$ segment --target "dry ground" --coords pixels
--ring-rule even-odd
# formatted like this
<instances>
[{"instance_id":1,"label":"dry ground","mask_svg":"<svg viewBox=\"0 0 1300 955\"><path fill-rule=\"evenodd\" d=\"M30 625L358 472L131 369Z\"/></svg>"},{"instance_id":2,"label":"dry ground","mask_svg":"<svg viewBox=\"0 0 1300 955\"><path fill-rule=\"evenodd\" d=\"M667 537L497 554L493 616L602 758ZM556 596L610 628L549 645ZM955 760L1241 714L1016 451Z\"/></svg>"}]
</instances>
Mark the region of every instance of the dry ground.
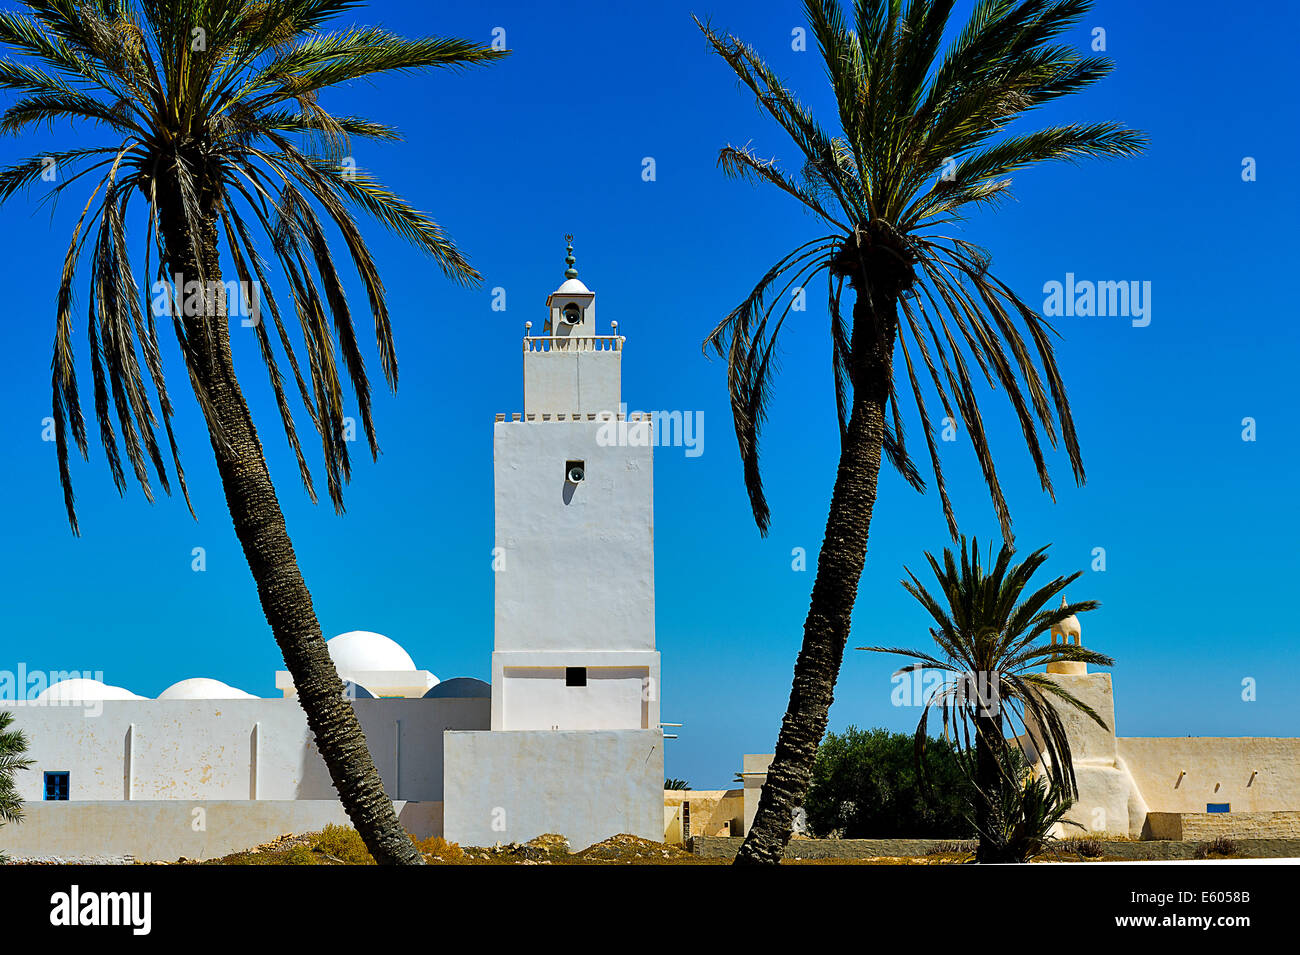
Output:
<instances>
[{"instance_id":1,"label":"dry ground","mask_svg":"<svg viewBox=\"0 0 1300 955\"><path fill-rule=\"evenodd\" d=\"M414 841L428 864L440 865L727 865L731 859L698 857L680 846L651 841L628 834L617 835L572 854L565 837L548 833L524 843L500 844L488 847L462 847L436 837ZM371 865L375 864L359 836L352 828L332 825L319 832L287 834L253 848L203 862L183 857L172 862L139 863L151 865ZM793 859L798 849L796 839L784 864L793 865L949 865L973 862L973 854L955 843L939 844L926 855L855 858ZM1117 861L1104 853L1102 845L1086 838L1061 840L1034 862L1094 862ZM11 864L49 864L85 861L111 862L124 860L11 860ZM1201 858L1222 858L1234 855L1236 851L1225 845L1226 852L1207 851Z\"/></svg>"},{"instance_id":2,"label":"dry ground","mask_svg":"<svg viewBox=\"0 0 1300 955\"><path fill-rule=\"evenodd\" d=\"M540 836L527 842L464 848L436 837L415 842L429 864L486 865L726 865L730 859L697 857L679 846L655 842L627 834L619 834L576 853L570 853L567 839L554 834ZM329 826L323 832L283 836L265 845L204 863L215 865L325 865L374 864L356 832L347 827ZM878 857L859 859L786 860L790 865L949 865L969 862L972 854L962 851L941 851L918 857ZM1106 861L1102 858L1090 859L1075 851L1066 841L1059 851L1042 856L1042 861ZM180 859L179 864L192 864L194 860Z\"/></svg>"}]
</instances>

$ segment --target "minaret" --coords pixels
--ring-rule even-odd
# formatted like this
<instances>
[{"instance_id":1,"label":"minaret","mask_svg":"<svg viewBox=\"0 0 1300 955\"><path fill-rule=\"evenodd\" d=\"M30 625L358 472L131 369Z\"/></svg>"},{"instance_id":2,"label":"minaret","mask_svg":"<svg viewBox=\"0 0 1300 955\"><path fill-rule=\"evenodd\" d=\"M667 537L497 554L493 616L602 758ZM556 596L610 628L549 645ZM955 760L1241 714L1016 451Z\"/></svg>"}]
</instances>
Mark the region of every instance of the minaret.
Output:
<instances>
[{"instance_id":1,"label":"minaret","mask_svg":"<svg viewBox=\"0 0 1300 955\"><path fill-rule=\"evenodd\" d=\"M532 336L532 322L527 322L524 343L524 414L569 415L619 411L622 339L617 333L617 323L612 323L610 335L597 335L595 312L595 296L577 276L571 236L566 236L567 246L565 280L547 299L548 314L540 336Z\"/></svg>"},{"instance_id":2,"label":"minaret","mask_svg":"<svg viewBox=\"0 0 1300 955\"><path fill-rule=\"evenodd\" d=\"M659 728L659 655L655 649L653 556L653 470L650 416L622 414L621 387L622 338L612 322L609 334L597 334L594 293L579 280L569 235L563 283L546 298L548 317L539 336L527 322L524 343L524 413L498 416L494 428L495 512L495 646L492 683L492 730L610 730Z\"/></svg>"},{"instance_id":3,"label":"minaret","mask_svg":"<svg viewBox=\"0 0 1300 955\"><path fill-rule=\"evenodd\" d=\"M1053 646L1057 644L1081 646L1081 625L1076 615L1072 614L1052 625L1050 632L1050 642ZM1078 675L1087 673L1087 663L1080 661L1071 661L1052 659L1047 663L1046 672L1060 674ZM1066 598L1062 595L1060 608L1067 606Z\"/></svg>"},{"instance_id":4,"label":"minaret","mask_svg":"<svg viewBox=\"0 0 1300 955\"><path fill-rule=\"evenodd\" d=\"M1088 672L1087 664L1081 661L1068 661L1058 658L1048 660L1046 668L1049 678L1061 688L1091 708L1104 725L1099 725L1092 717L1052 695L1044 696L1056 713L1069 742L1078 793L1065 818L1081 826L1091 834L1109 833L1129 837L1141 835L1148 807L1121 756L1115 729L1115 710L1112 677L1108 672ZM1050 633L1051 646L1082 646L1080 622L1072 613L1052 626ZM1032 740L1032 761L1042 768L1038 751L1049 730L1026 709L1026 728ZM1055 828L1061 836L1079 830L1059 824ZM1069 604L1063 595L1061 608Z\"/></svg>"}]
</instances>

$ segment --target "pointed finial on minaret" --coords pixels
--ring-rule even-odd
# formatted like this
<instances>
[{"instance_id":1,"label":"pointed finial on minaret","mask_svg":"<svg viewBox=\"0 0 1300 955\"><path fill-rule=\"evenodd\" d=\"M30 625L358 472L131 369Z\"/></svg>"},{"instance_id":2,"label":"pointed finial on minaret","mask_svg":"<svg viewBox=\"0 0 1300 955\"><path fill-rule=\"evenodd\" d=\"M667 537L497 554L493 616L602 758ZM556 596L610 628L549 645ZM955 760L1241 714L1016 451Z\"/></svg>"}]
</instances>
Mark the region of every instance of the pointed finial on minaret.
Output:
<instances>
[{"instance_id":1,"label":"pointed finial on minaret","mask_svg":"<svg viewBox=\"0 0 1300 955\"><path fill-rule=\"evenodd\" d=\"M575 259L573 255L573 234L566 234L565 238L567 246L565 262L567 267L564 273L566 279L571 279L576 278L578 274L575 265Z\"/></svg>"}]
</instances>

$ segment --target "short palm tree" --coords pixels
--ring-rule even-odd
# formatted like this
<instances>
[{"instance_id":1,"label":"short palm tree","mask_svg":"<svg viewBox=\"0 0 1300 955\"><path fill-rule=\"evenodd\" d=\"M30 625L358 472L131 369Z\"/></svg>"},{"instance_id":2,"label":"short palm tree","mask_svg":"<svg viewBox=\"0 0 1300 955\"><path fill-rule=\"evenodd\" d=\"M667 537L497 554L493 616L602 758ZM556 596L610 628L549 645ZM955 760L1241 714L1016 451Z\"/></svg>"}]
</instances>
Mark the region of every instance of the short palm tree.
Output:
<instances>
[{"instance_id":1,"label":"short palm tree","mask_svg":"<svg viewBox=\"0 0 1300 955\"><path fill-rule=\"evenodd\" d=\"M1051 601L1082 573L1054 579L1029 592L1031 578L1046 560L1046 546L1035 551L1019 564L1012 564L1013 549L1004 543L989 568L983 566L976 541L969 548L962 537L959 557L945 547L942 566L928 551L925 555L939 586L939 596L931 595L909 569L903 584L935 621L929 632L937 648L937 653L888 647L865 647L860 649L904 655L917 660L899 671L934 670L950 676L924 703L914 742L919 762L923 756L931 707L941 709L943 737L958 740L963 766L977 793L974 822L980 839L978 861L1002 861L1000 834L1016 830L1022 821L1005 819L1006 794L1024 792L1018 768L1026 766L1024 756L1041 757L1051 789L1064 804L1078 796L1069 739L1057 707L1075 707L1107 729L1100 716L1050 675L1028 671L1055 659L1112 667L1112 658L1075 644L1039 642L1058 623L1071 615L1095 609L1099 604L1092 600L1051 606ZM1025 738L1030 740L1032 753L1025 753Z\"/></svg>"},{"instance_id":2,"label":"short palm tree","mask_svg":"<svg viewBox=\"0 0 1300 955\"><path fill-rule=\"evenodd\" d=\"M58 459L69 522L78 531L69 466L69 437L84 458L88 445L73 357L73 289L80 269L88 283L85 328L100 439L119 492L127 487L115 421L131 472L152 501L150 469L167 494L173 485L155 433L161 417L177 485L188 501L158 342L157 319L170 323L183 357L185 374L204 418L234 526L257 585L259 597L342 803L377 861L419 863L420 857L396 819L330 658L293 550L260 442L232 362L231 329L254 336L270 377L283 427L308 495L317 499L268 326L273 328L312 426L320 437L329 497L340 513L350 470L343 381L349 380L371 456L378 455L366 368L334 254L345 249L365 288L385 380L396 388L397 366L383 283L353 212L359 210L424 250L453 281L472 284L480 278L437 224L359 169L348 154L351 138L397 140L394 129L360 117L333 115L318 102L322 90L387 72L483 64L505 53L455 38L406 39L376 27L322 32L323 24L358 4L349 0L23 0L24 13L0 13L0 42L22 57L0 59L0 87L18 96L0 118L4 134L64 121L84 126L71 148L34 157L0 171L0 202L52 178L51 199L76 185L88 194L64 259L57 299L52 385ZM154 292L139 288L126 226L134 220L145 230L143 274ZM258 237L268 244L290 295L284 309L271 292L271 264L258 252ZM244 311L252 299L255 311L235 325L232 310ZM225 268L231 268L239 283L222 283Z\"/></svg>"},{"instance_id":3,"label":"short palm tree","mask_svg":"<svg viewBox=\"0 0 1300 955\"><path fill-rule=\"evenodd\" d=\"M24 732L11 729L13 714L4 710L0 715L0 825L22 821L22 800L17 790L15 773L30 768L33 761L26 757L28 742ZM0 862L4 862L4 855L0 853Z\"/></svg>"},{"instance_id":4,"label":"short palm tree","mask_svg":"<svg viewBox=\"0 0 1300 955\"><path fill-rule=\"evenodd\" d=\"M770 515L760 476L758 439L773 385L775 347L798 290L825 277L840 435L840 459L790 699L753 826L736 862L777 862L791 833L792 814L805 793L833 696L865 556L882 455L919 491L926 483L905 442L903 390L913 398L942 508L955 540L958 526L947 494L926 393L936 396L947 419L969 436L1006 540L1012 540L1011 523L973 385L977 377L1005 390L1044 491L1053 493L1043 446L1063 442L1076 482L1085 480L1079 445L1047 323L989 270L990 255L967 239L947 234L970 211L1007 196L1013 173L1045 161L1136 155L1146 140L1114 122L1060 125L1012 135L1009 124L1038 106L1085 88L1110 72L1109 60L1081 56L1058 39L1089 10L1089 0L982 0L940 57L953 0L854 0L847 12L839 0L806 0L805 9L838 105L837 130L827 131L750 46L701 23L707 40L794 143L802 169L793 175L745 147L723 147L718 161L725 174L778 188L803 205L826 230L781 258L705 341L728 361L729 391L746 484L758 529L766 534ZM853 306L845 315L847 284Z\"/></svg>"},{"instance_id":5,"label":"short palm tree","mask_svg":"<svg viewBox=\"0 0 1300 955\"><path fill-rule=\"evenodd\" d=\"M1050 785L1048 780L1026 769L1017 775L1006 778L992 798L992 808L986 830L982 831L976 861L987 863L1027 863L1060 841L1056 833L1057 829L1069 826L1084 828L1066 817L1072 805L1072 799L1063 791Z\"/></svg>"}]
</instances>

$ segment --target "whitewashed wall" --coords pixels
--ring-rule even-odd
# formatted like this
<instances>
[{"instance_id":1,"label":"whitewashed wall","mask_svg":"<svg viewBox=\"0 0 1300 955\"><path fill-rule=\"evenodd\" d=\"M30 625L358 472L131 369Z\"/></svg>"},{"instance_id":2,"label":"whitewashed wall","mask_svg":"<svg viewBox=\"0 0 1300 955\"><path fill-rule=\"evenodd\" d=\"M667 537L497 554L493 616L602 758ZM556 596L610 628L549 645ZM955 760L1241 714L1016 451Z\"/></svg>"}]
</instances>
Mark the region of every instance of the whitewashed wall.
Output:
<instances>
[{"instance_id":1,"label":"whitewashed wall","mask_svg":"<svg viewBox=\"0 0 1300 955\"><path fill-rule=\"evenodd\" d=\"M463 845L479 846L526 841L544 833L560 833L568 838L573 852L622 832L661 842L664 834L663 793L663 738L660 729L611 731L557 731L453 732L446 733L444 825L445 838Z\"/></svg>"},{"instance_id":2,"label":"whitewashed wall","mask_svg":"<svg viewBox=\"0 0 1300 955\"><path fill-rule=\"evenodd\" d=\"M42 800L44 771L70 772L70 800L313 800L334 798L333 786L296 699L184 701L151 700L104 701L99 715L77 706L43 706L21 702L4 704L15 716L15 726L28 734L34 767L16 777L23 800ZM396 800L442 800L442 734L445 729L487 729L491 725L489 699L376 700L357 700L354 704L371 752L389 795Z\"/></svg>"},{"instance_id":3,"label":"whitewashed wall","mask_svg":"<svg viewBox=\"0 0 1300 955\"><path fill-rule=\"evenodd\" d=\"M508 667L504 668L503 729L562 729L649 728L649 702L644 695L649 675L646 666L600 667L587 667L587 685L579 687L567 686L565 669L556 667ZM575 659L587 659L586 655L575 654Z\"/></svg>"},{"instance_id":4,"label":"whitewashed wall","mask_svg":"<svg viewBox=\"0 0 1300 955\"><path fill-rule=\"evenodd\" d=\"M175 861L182 857L199 860L216 858L265 844L286 833L316 832L328 825L351 825L338 800L189 801L187 800L111 802L38 802L26 804L24 820L0 828L0 851L16 859L110 860L130 856L139 861ZM393 804L402 827L419 838L442 834L442 804L398 801Z\"/></svg>"},{"instance_id":5,"label":"whitewashed wall","mask_svg":"<svg viewBox=\"0 0 1300 955\"><path fill-rule=\"evenodd\" d=\"M1152 812L1204 813L1208 803L1229 803L1232 813L1291 811L1300 809L1300 738L1212 737L1135 738L1122 736L1117 742L1121 754Z\"/></svg>"},{"instance_id":6,"label":"whitewashed wall","mask_svg":"<svg viewBox=\"0 0 1300 955\"><path fill-rule=\"evenodd\" d=\"M593 351L589 343L576 340L567 347L541 351L533 350L524 352L525 413L538 413L571 415L578 412L605 412L615 413L619 410L621 379L621 351L612 349Z\"/></svg>"},{"instance_id":7,"label":"whitewashed wall","mask_svg":"<svg viewBox=\"0 0 1300 955\"><path fill-rule=\"evenodd\" d=\"M594 421L497 422L494 427L495 493L495 540L501 565L495 575L495 650L654 650L653 533L652 447L601 445L596 436L605 423ZM584 460L587 479L576 486L564 480L567 460Z\"/></svg>"}]
</instances>

